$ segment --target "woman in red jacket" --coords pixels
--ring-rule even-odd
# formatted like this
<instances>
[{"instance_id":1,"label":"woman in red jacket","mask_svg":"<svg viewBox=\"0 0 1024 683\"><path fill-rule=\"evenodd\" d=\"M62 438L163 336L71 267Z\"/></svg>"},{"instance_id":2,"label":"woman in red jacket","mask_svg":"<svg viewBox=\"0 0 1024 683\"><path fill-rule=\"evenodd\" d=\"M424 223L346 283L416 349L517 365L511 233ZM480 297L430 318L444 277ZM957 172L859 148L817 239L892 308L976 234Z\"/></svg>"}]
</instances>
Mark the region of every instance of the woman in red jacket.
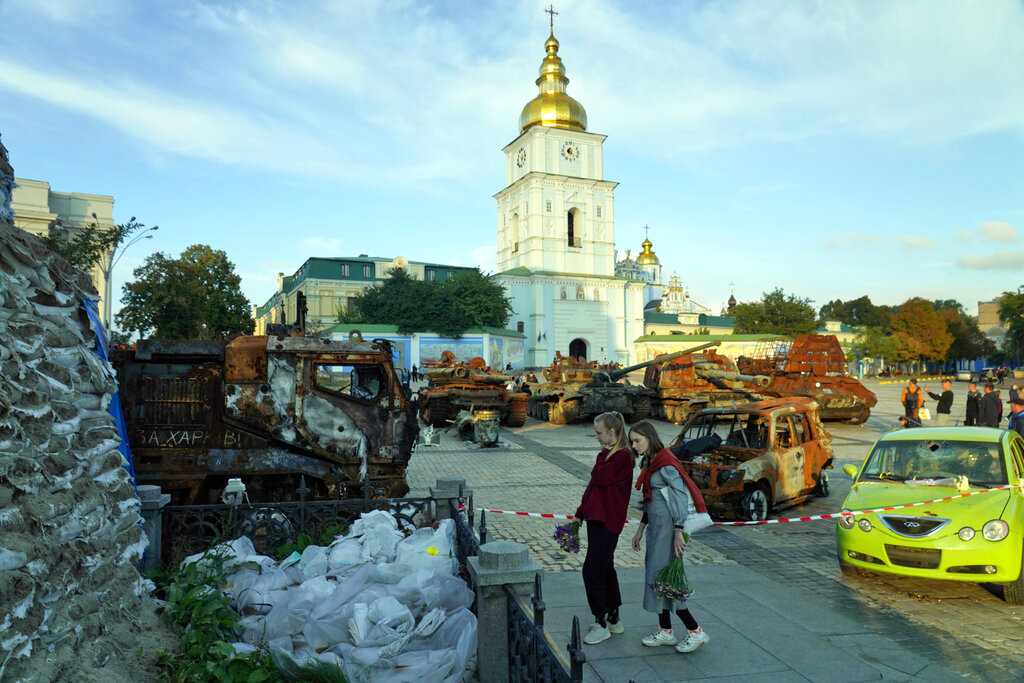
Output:
<instances>
[{"instance_id":1,"label":"woman in red jacket","mask_svg":"<svg viewBox=\"0 0 1024 683\"><path fill-rule=\"evenodd\" d=\"M622 603L616 572L613 565L613 555L626 519L634 466L634 454L627 445L625 420L619 412L610 412L599 415L594 422L595 437L603 448L598 455L580 505L574 516L576 520L586 522L588 543L586 555L582 570L589 606L596 620L583 639L586 644L597 644L610 638L611 634L621 634L625 630L619 619L619 607Z\"/></svg>"}]
</instances>

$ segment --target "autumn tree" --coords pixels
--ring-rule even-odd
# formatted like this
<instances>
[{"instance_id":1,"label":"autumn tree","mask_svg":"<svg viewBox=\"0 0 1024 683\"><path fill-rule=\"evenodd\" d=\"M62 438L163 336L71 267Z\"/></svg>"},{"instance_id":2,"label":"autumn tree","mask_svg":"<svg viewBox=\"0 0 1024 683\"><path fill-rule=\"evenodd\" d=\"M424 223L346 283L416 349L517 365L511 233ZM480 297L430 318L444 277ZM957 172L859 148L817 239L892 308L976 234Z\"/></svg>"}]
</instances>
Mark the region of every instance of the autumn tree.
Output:
<instances>
[{"instance_id":1,"label":"autumn tree","mask_svg":"<svg viewBox=\"0 0 1024 683\"><path fill-rule=\"evenodd\" d=\"M948 332L946 322L934 308L932 303L920 297L914 297L901 305L890 321L890 328L898 343L894 357L897 361L908 362L917 362L923 360L939 361L944 359L953 341L953 336Z\"/></svg>"},{"instance_id":2,"label":"autumn tree","mask_svg":"<svg viewBox=\"0 0 1024 683\"><path fill-rule=\"evenodd\" d=\"M761 333L785 335L812 333L817 327L816 313L811 304L812 300L799 298L791 294L787 295L780 287L770 292L764 292L761 301L739 303L732 310L731 314L735 319L734 334L752 334Z\"/></svg>"},{"instance_id":3,"label":"autumn tree","mask_svg":"<svg viewBox=\"0 0 1024 683\"><path fill-rule=\"evenodd\" d=\"M878 327L885 329L889 327L889 321L893 313L892 307L873 304L868 296L864 295L856 299L845 301L838 299L828 302L819 309L819 315L821 320L831 319L838 320L851 326Z\"/></svg>"},{"instance_id":4,"label":"autumn tree","mask_svg":"<svg viewBox=\"0 0 1024 683\"><path fill-rule=\"evenodd\" d=\"M123 285L122 309L114 318L123 330L158 339L221 340L237 333L250 334L254 328L249 302L240 290L240 279L225 252L203 245L193 245L184 250L178 259L158 252L148 257L143 265L133 271L134 280Z\"/></svg>"},{"instance_id":5,"label":"autumn tree","mask_svg":"<svg viewBox=\"0 0 1024 683\"><path fill-rule=\"evenodd\" d=\"M992 341L985 336L978 327L976 319L966 315L963 310L963 306L958 307L944 306L936 306L937 311L947 325L947 332L951 335L953 340L947 353L947 360L952 361L968 360L978 358L986 358L995 351L995 346Z\"/></svg>"},{"instance_id":6,"label":"autumn tree","mask_svg":"<svg viewBox=\"0 0 1024 683\"><path fill-rule=\"evenodd\" d=\"M1015 292L1006 291L997 298L1000 322L1007 326L1008 330L1006 342L1007 350L1013 359L1015 365L1020 364L1021 350L1024 346L1024 285Z\"/></svg>"}]
</instances>

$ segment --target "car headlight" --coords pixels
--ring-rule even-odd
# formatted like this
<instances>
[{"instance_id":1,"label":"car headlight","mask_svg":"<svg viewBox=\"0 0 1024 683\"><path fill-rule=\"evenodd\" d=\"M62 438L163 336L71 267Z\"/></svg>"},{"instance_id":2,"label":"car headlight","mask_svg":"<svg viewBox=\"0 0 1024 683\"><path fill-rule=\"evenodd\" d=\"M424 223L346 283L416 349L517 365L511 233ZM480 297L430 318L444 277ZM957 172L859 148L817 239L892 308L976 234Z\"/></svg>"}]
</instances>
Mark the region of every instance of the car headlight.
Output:
<instances>
[{"instance_id":1,"label":"car headlight","mask_svg":"<svg viewBox=\"0 0 1024 683\"><path fill-rule=\"evenodd\" d=\"M970 527L965 527L960 529L958 533L959 538L964 541L969 541L974 537L976 533L974 529Z\"/></svg>"},{"instance_id":2,"label":"car headlight","mask_svg":"<svg viewBox=\"0 0 1024 683\"><path fill-rule=\"evenodd\" d=\"M858 526L862 531L867 532L871 530L872 528L871 522L865 517L861 517L857 523Z\"/></svg>"},{"instance_id":3,"label":"car headlight","mask_svg":"<svg viewBox=\"0 0 1024 683\"><path fill-rule=\"evenodd\" d=\"M998 541L1003 539L1008 535L1009 531L1008 525L1005 521L996 519L988 522L983 526L982 534L985 539L991 541Z\"/></svg>"},{"instance_id":4,"label":"car headlight","mask_svg":"<svg viewBox=\"0 0 1024 683\"><path fill-rule=\"evenodd\" d=\"M852 529L856 522L856 517L852 515L846 515L839 518L838 522L841 527L845 529ZM852 511L844 509L840 512L846 513Z\"/></svg>"}]
</instances>

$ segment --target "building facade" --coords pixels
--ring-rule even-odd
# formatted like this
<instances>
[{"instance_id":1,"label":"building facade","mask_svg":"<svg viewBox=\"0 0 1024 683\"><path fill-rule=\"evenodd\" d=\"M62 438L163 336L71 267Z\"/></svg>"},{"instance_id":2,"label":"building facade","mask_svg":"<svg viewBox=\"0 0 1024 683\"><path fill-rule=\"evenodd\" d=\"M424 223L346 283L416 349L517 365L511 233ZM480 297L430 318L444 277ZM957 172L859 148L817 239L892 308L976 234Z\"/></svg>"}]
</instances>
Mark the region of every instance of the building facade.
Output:
<instances>
[{"instance_id":1,"label":"building facade","mask_svg":"<svg viewBox=\"0 0 1024 683\"><path fill-rule=\"evenodd\" d=\"M16 178L11 200L11 208L14 213L13 223L16 227L40 236L48 236L61 233L69 239L75 232L95 223L100 230L114 229L115 225L112 216L114 200L112 196L81 193L54 192L47 181ZM89 274L100 296L99 313L108 331L111 325L111 303L112 295L109 275L112 253L105 254Z\"/></svg>"},{"instance_id":2,"label":"building facade","mask_svg":"<svg viewBox=\"0 0 1024 683\"><path fill-rule=\"evenodd\" d=\"M277 290L263 306L253 306L254 334L265 334L268 323L294 323L297 318L298 293L303 293L306 301L306 324L309 331L318 331L336 325L339 310L347 310L353 300L368 288L385 280L392 269L404 268L412 278L428 281L443 281L461 272L476 271L476 268L411 261L402 256L390 258L374 257L363 254L356 257L310 258L292 275L278 274Z\"/></svg>"},{"instance_id":3,"label":"building facade","mask_svg":"<svg viewBox=\"0 0 1024 683\"><path fill-rule=\"evenodd\" d=\"M551 33L545 44L545 54L536 83L540 93L521 110L519 136L502 149L506 156L506 187L494 195L497 205L497 279L507 290L513 309L510 326L525 334L525 365L540 366L550 363L556 352L602 362L630 363L635 356L633 341L643 334L644 283L615 275L614 192L617 183L603 179L603 143L607 136L588 132L585 108L565 92L569 81L558 53L559 43Z\"/></svg>"}]
</instances>

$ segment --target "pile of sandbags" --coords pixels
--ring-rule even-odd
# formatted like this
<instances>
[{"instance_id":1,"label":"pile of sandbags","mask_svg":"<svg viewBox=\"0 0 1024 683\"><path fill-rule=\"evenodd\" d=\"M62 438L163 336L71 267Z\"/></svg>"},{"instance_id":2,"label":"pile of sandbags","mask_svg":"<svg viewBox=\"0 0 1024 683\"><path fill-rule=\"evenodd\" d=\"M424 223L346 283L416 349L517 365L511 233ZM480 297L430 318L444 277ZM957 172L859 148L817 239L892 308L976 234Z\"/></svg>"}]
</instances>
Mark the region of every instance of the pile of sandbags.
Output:
<instances>
[{"instance_id":1,"label":"pile of sandbags","mask_svg":"<svg viewBox=\"0 0 1024 683\"><path fill-rule=\"evenodd\" d=\"M477 619L470 609L475 596L456 574L453 521L444 519L437 530L422 528L405 537L393 516L381 510L363 514L346 534L325 547L311 545L281 562L257 554L250 540L244 537L186 559L183 563L211 563L210 553L220 557L227 575L226 593L232 597L232 606L242 614L243 635L235 650L245 653L261 647L270 651L278 668L286 675L297 677L300 667L318 663L341 669L350 680L395 683L402 681L427 681L454 683L470 678L475 670Z\"/></svg>"},{"instance_id":2,"label":"pile of sandbags","mask_svg":"<svg viewBox=\"0 0 1024 683\"><path fill-rule=\"evenodd\" d=\"M112 656L121 657L117 636L102 638L133 620L141 624L139 604L146 591L135 565L145 547L134 490L125 469L114 422L107 409L116 385L112 367L95 353L96 338L82 304L98 298L88 278L50 251L40 239L12 226L10 207L13 174L0 144L0 679L71 680L77 676L61 668L100 666ZM81 661L82 647L89 647L89 661Z\"/></svg>"}]
</instances>

